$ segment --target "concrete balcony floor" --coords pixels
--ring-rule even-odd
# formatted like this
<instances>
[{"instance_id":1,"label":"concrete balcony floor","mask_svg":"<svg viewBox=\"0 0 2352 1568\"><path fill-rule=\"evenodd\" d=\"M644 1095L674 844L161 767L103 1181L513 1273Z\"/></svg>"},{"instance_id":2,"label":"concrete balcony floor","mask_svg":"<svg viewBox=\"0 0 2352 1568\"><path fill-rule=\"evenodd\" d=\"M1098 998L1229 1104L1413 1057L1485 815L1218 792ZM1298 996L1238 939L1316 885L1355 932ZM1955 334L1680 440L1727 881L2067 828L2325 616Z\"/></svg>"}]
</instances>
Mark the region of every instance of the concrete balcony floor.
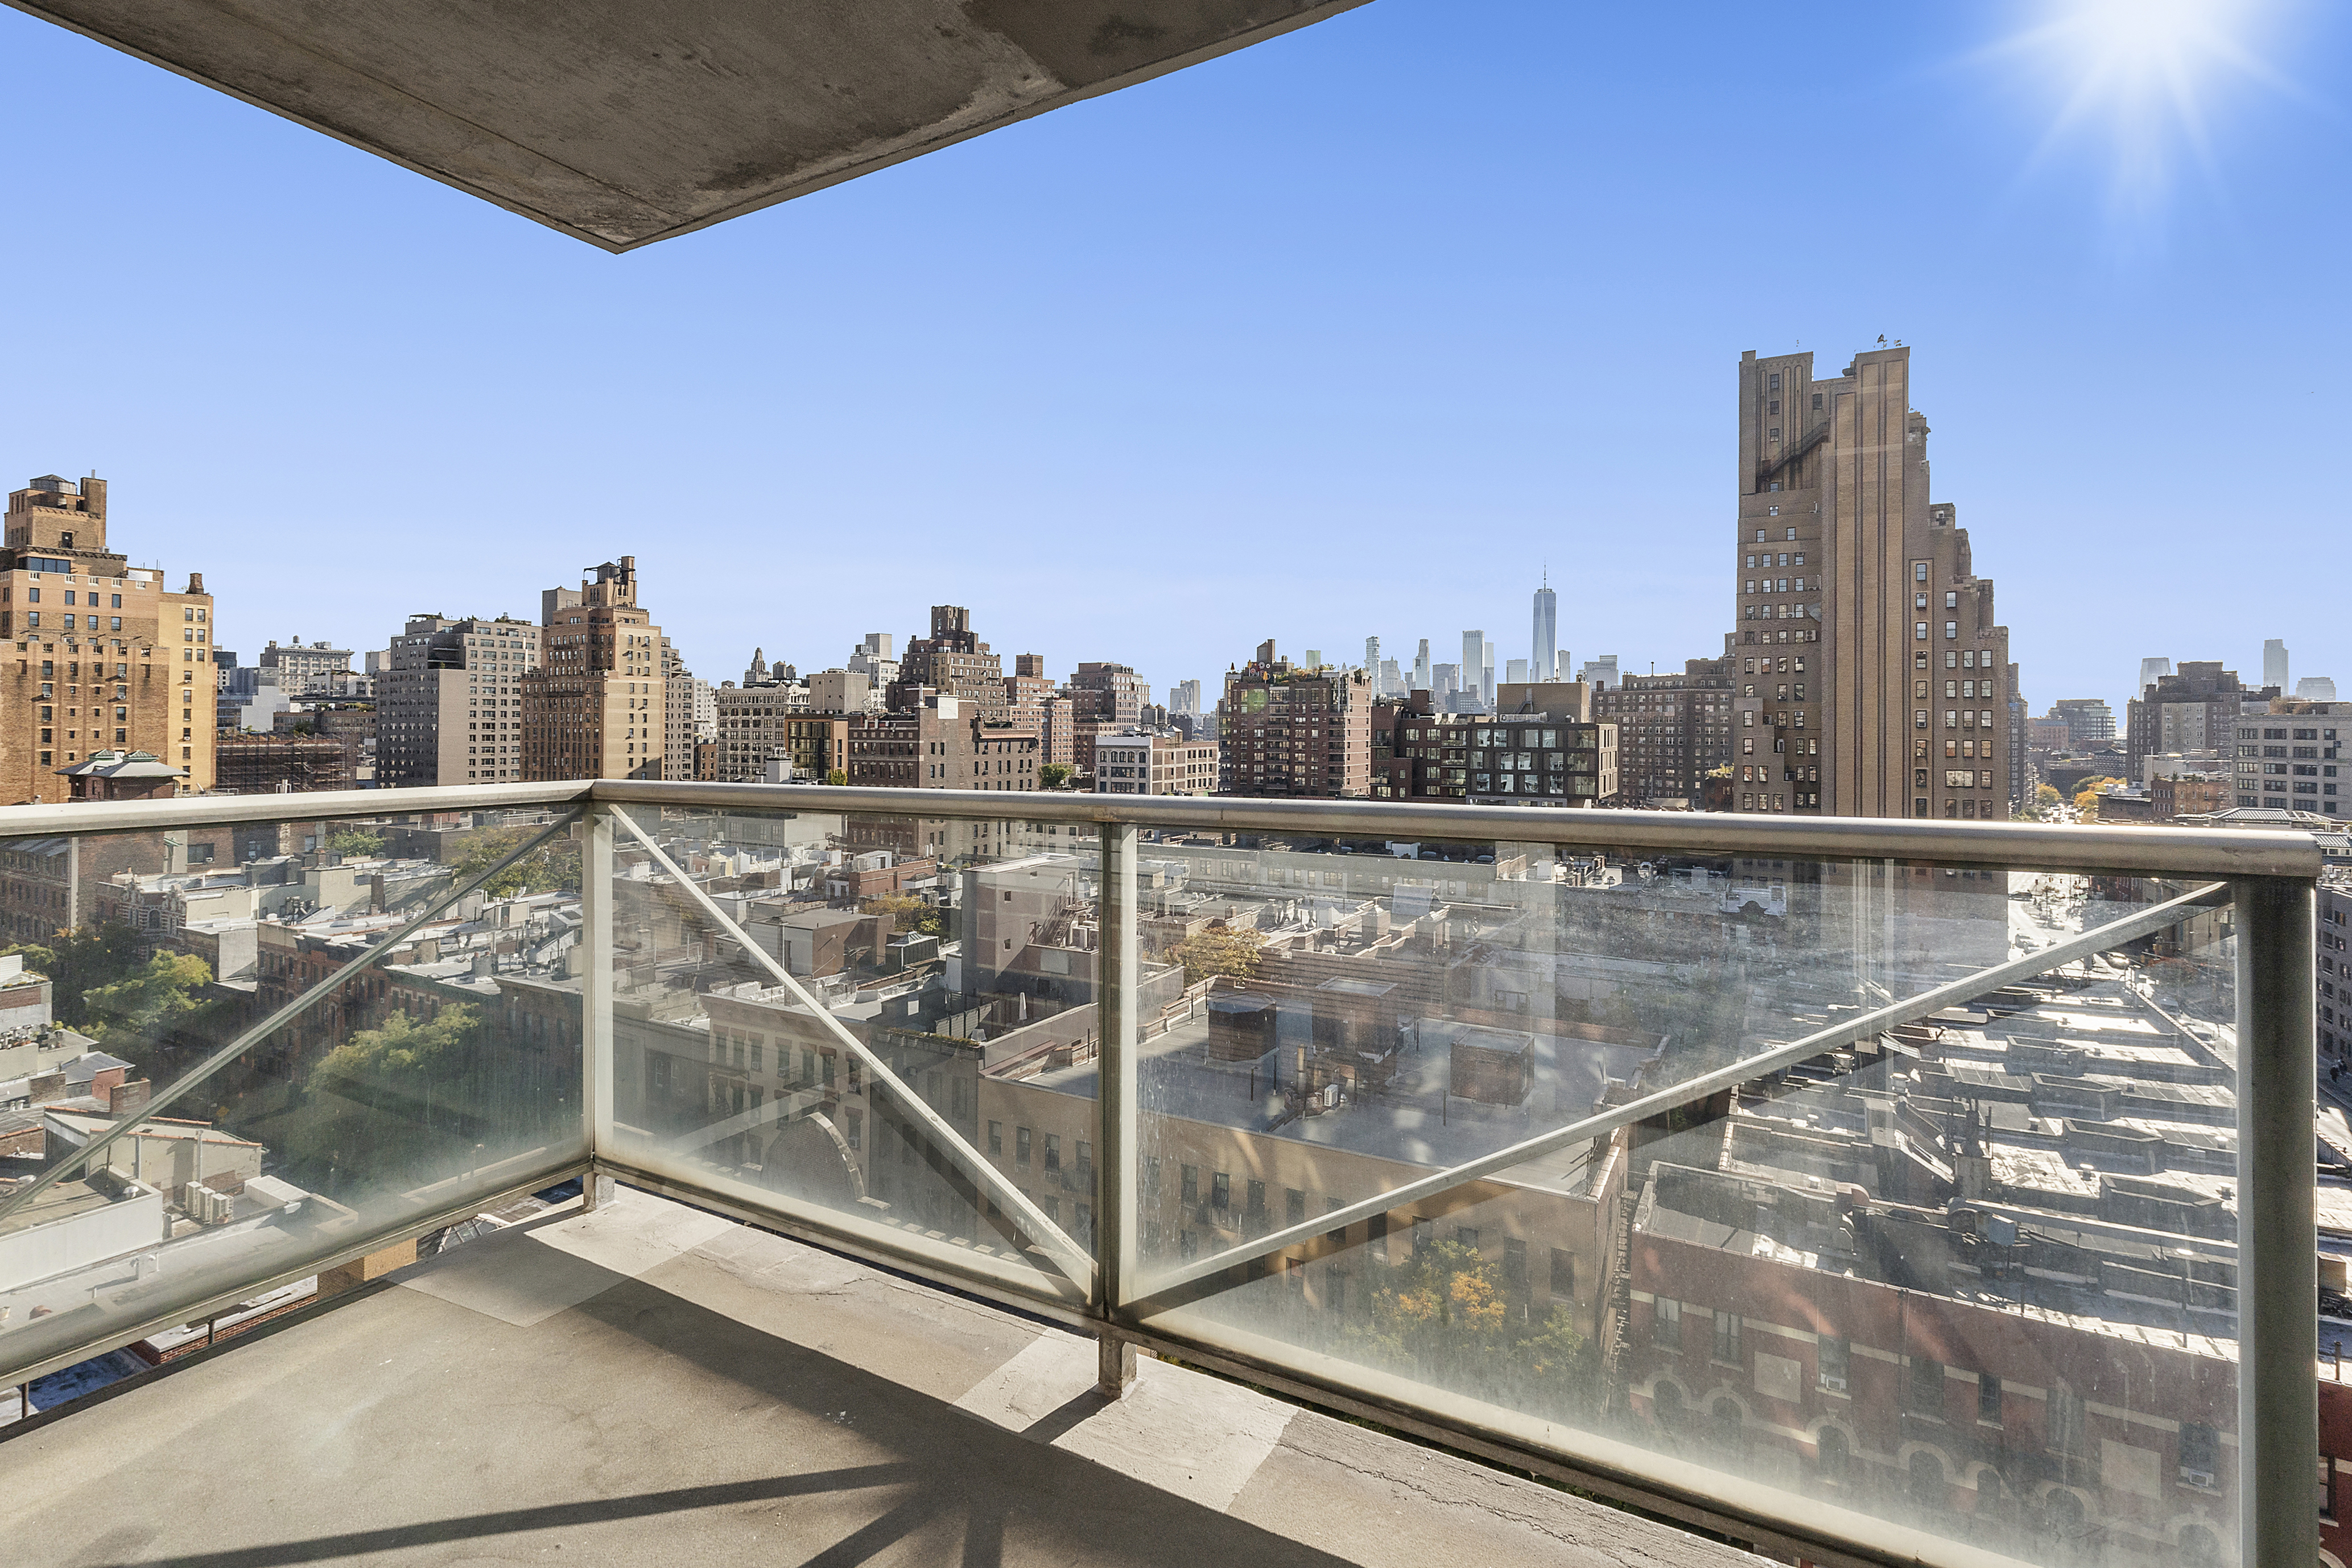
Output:
<instances>
[{"instance_id":1,"label":"concrete balcony floor","mask_svg":"<svg viewBox=\"0 0 2352 1568\"><path fill-rule=\"evenodd\" d=\"M1755 1568L1761 1559L1148 1358L1130 1397L1112 1404L1095 1396L1092 1342L695 1210L626 1190L593 1215L572 1205L390 1276L393 1282L152 1376L0 1443L12 1565L173 1564L174 1568L257 1568L315 1563L431 1563L965 1564L1541 1564L1673 1562L1686 1568Z\"/></svg>"}]
</instances>

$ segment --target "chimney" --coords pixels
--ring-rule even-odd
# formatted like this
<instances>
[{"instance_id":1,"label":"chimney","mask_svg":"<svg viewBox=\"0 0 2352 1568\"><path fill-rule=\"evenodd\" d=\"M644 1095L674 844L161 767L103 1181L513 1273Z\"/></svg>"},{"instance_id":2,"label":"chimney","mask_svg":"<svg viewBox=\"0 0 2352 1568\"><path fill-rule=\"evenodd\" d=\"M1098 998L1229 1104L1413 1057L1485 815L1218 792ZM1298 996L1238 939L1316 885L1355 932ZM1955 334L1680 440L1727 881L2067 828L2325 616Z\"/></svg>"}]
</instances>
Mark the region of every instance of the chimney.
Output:
<instances>
[{"instance_id":1,"label":"chimney","mask_svg":"<svg viewBox=\"0 0 2352 1568\"><path fill-rule=\"evenodd\" d=\"M191 573L185 594L192 595L202 595L205 593L202 573Z\"/></svg>"},{"instance_id":2,"label":"chimney","mask_svg":"<svg viewBox=\"0 0 2352 1568\"><path fill-rule=\"evenodd\" d=\"M109 1115L118 1118L142 1110L152 1099L152 1080L142 1079L115 1085L108 1091Z\"/></svg>"},{"instance_id":3,"label":"chimney","mask_svg":"<svg viewBox=\"0 0 2352 1568\"><path fill-rule=\"evenodd\" d=\"M54 1068L47 1072L32 1075L28 1085L31 1103L36 1105L61 1100L65 1096L65 1075L61 1069Z\"/></svg>"}]
</instances>

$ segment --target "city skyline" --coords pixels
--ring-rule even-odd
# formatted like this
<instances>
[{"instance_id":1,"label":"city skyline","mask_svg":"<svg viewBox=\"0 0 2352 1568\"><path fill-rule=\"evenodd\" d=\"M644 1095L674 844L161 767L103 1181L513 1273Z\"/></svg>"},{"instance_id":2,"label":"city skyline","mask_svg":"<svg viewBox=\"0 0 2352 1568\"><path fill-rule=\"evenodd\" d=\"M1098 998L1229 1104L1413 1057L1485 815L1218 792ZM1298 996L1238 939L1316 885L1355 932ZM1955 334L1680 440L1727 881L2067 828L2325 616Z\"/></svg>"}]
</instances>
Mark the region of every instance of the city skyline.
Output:
<instances>
[{"instance_id":1,"label":"city skyline","mask_svg":"<svg viewBox=\"0 0 2352 1568\"><path fill-rule=\"evenodd\" d=\"M2352 410L2320 375L2345 328L2293 306L2347 219L2299 195L2336 161L2347 127L2280 94L2211 104L2208 155L2232 178L2229 203L2192 178L2128 222L2107 210L2108 149L2049 135L2055 89L1969 63L2008 35L1998 16L1827 16L1819 36L1501 8L1466 32L1433 6L1387 4L646 253L611 258L25 16L0 16L25 132L0 158L24 190L108 192L106 244L27 247L19 266L56 329L109 375L17 380L4 395L20 470L106 473L139 529L202 537L231 647L294 632L381 647L410 614L527 615L550 532L585 564L635 550L648 582L697 586L674 638L693 667L725 672L784 629L802 659L887 623L905 636L932 602L969 604L1002 647L1126 660L1155 680L1209 677L1265 637L1333 651L1518 625L1545 560L1575 584L1563 640L1664 670L1717 647L1735 609L1715 568L1728 357L1746 348L1841 356L1888 335L1927 351L1917 396L1943 423L1937 479L2005 563L2003 604L2033 696L2126 697L2141 648L2073 604L2085 584L2174 635L2165 654L2258 669L2261 641L2281 637L2306 672L2352 673L2352 619L2268 589L2275 566L2256 553L2205 552L2194 575L2177 566L2219 519L2334 515L2325 463L2241 464L2233 452L2323 452ZM1827 268L1758 269L1703 221L1744 184L1719 154L1746 135L1738 105L1776 73L1842 79L1859 111L1901 110L1906 129L1855 169L1905 242L1905 266L1860 283ZM1349 280L1305 304L1202 283L1238 250L1282 266L1349 255ZM2315 71L2346 51L2352 23L2315 13L2259 42ZM2175 409L2189 366L2224 363L2275 396L2201 401L2189 443ZM310 533L372 557L325 608L304 595ZM1627 63L1579 78L1576 110L1549 125L1546 50ZM678 331L677 299L751 300L724 334ZM647 488L689 490L692 528L645 529ZM973 271L942 292L924 258L950 232ZM782 618L762 572L827 579ZM1154 624L1125 602L1144 583L1192 611ZM961 550L959 542L1018 529L1044 553ZM1072 324L1049 370L1033 351L1039 321ZM456 604L446 562L503 592ZM1391 116L1388 103L1427 98L1444 117ZM159 246L177 258L173 288L152 286ZM1235 580L1219 563L1246 549L1262 568ZM1410 218L1391 217L1399 177L1417 191ZM1486 28L1526 41L1498 64Z\"/></svg>"}]
</instances>

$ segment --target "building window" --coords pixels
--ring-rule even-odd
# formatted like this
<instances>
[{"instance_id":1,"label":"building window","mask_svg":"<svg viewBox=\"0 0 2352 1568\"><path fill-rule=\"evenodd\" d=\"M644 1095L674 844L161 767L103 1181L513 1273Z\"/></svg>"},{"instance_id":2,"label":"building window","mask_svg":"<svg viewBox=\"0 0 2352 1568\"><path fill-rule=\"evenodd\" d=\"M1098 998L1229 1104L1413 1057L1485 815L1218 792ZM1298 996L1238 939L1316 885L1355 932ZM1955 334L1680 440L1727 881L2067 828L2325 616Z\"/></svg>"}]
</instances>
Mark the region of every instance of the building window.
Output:
<instances>
[{"instance_id":1,"label":"building window","mask_svg":"<svg viewBox=\"0 0 2352 1568\"><path fill-rule=\"evenodd\" d=\"M1681 1342L1680 1316L1681 1302L1659 1297L1654 1303L1654 1342L1661 1348L1679 1350Z\"/></svg>"},{"instance_id":2,"label":"building window","mask_svg":"<svg viewBox=\"0 0 2352 1568\"><path fill-rule=\"evenodd\" d=\"M1820 1384L1824 1389L1843 1392L1847 1387L1850 1352L1848 1342L1844 1339L1823 1336L1817 1341L1817 1373Z\"/></svg>"},{"instance_id":3,"label":"building window","mask_svg":"<svg viewBox=\"0 0 2352 1568\"><path fill-rule=\"evenodd\" d=\"M1906 1390L1906 1407L1916 1413L1940 1416L1943 1411L1945 1372L1942 1363L1921 1357L1913 1357L1909 1364Z\"/></svg>"},{"instance_id":4,"label":"building window","mask_svg":"<svg viewBox=\"0 0 2352 1568\"><path fill-rule=\"evenodd\" d=\"M2181 1480L2189 1485L2210 1488L2215 1484L2219 1463L2218 1432L2210 1425L2185 1421L2180 1427L2179 1440L2179 1466Z\"/></svg>"},{"instance_id":5,"label":"building window","mask_svg":"<svg viewBox=\"0 0 2352 1568\"><path fill-rule=\"evenodd\" d=\"M1714 1315L1712 1359L1718 1363L1736 1365L1741 1362L1741 1319L1738 1314L1718 1310Z\"/></svg>"}]
</instances>

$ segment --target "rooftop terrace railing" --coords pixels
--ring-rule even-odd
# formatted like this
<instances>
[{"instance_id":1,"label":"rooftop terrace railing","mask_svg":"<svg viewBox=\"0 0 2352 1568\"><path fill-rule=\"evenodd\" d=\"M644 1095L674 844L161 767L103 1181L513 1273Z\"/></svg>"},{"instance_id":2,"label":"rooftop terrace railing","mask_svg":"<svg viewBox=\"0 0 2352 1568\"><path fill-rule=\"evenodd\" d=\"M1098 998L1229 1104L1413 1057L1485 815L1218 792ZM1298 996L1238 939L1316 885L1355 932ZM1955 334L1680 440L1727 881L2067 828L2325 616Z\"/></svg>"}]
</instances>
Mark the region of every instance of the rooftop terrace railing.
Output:
<instances>
[{"instance_id":1,"label":"rooftop terrace railing","mask_svg":"<svg viewBox=\"0 0 2352 1568\"><path fill-rule=\"evenodd\" d=\"M1 981L0 1140L0 1373L17 1384L580 1174L632 1182L1097 1332L1113 1392L1139 1348L1170 1352L1815 1562L2315 1562L2335 1481L2316 1441L2313 890L2320 853L2302 835L1249 800L606 782L16 808L0 816L0 937L26 945L28 975ZM10 1030L11 998L56 1020Z\"/></svg>"}]
</instances>

